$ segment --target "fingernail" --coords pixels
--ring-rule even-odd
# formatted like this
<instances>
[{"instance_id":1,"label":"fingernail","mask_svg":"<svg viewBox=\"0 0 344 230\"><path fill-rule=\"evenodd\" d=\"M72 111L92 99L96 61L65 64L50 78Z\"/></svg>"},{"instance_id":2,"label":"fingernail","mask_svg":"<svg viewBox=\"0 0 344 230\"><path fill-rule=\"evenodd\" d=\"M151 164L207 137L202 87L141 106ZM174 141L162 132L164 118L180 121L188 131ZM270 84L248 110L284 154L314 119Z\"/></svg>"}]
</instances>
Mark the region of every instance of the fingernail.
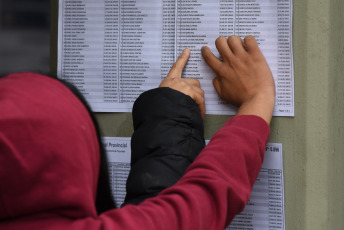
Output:
<instances>
[{"instance_id":1,"label":"fingernail","mask_svg":"<svg viewBox=\"0 0 344 230\"><path fill-rule=\"evenodd\" d=\"M187 48L186 47L183 51L183 53L187 53L187 54L191 51Z\"/></svg>"}]
</instances>

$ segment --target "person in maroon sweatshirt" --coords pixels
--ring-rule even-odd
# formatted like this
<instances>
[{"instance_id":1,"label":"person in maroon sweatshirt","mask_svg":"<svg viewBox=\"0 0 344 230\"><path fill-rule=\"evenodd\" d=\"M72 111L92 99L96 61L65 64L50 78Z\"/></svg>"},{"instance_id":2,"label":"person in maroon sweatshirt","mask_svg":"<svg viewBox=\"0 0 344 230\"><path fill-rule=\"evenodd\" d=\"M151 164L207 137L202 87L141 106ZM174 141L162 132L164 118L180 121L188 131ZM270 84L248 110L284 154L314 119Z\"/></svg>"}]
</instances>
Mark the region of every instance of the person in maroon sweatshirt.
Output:
<instances>
[{"instance_id":1,"label":"person in maroon sweatshirt","mask_svg":"<svg viewBox=\"0 0 344 230\"><path fill-rule=\"evenodd\" d=\"M66 85L55 79L32 73L19 73L0 78L0 229L160 229L224 229L236 215L243 209L249 198L251 190L262 164L266 145L269 137L269 126L274 105L275 89L272 74L254 38L250 36L245 38L243 42L239 37L233 36L228 39L221 37L216 40L216 45L222 57L222 61L215 57L207 47L202 48L202 53L205 60L215 73L214 86L220 97L238 107L237 115L228 120L199 154L189 154L190 162L179 180L157 193L143 198L137 205L129 201L123 208L105 208L97 212L96 201L101 195L99 191L101 156L101 146L95 123L85 105ZM181 79L181 73L188 59L190 52L187 48L181 55L159 88L145 93L139 97L133 108L134 138L141 138L140 130L146 123L155 124L144 114L136 114L144 108L155 109L158 119L164 116L164 112L171 113L170 106L183 106L183 110L187 115L185 120L178 112L175 118L181 123L184 130L195 130L190 119L202 117L205 112L203 92L200 88L197 80ZM160 133L166 140L171 138L163 133ZM199 140L187 142L198 145ZM151 104L161 106L151 108Z\"/></svg>"}]
</instances>

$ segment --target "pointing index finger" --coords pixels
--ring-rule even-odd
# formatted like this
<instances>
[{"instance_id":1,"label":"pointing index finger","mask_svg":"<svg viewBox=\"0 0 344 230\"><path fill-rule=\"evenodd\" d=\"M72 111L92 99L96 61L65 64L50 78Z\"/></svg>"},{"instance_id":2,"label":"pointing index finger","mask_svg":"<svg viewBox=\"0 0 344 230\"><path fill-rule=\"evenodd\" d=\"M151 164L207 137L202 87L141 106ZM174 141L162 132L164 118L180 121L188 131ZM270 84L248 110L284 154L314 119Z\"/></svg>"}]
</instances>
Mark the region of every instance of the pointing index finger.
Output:
<instances>
[{"instance_id":1,"label":"pointing index finger","mask_svg":"<svg viewBox=\"0 0 344 230\"><path fill-rule=\"evenodd\" d=\"M184 68L190 56L190 50L187 48L185 48L178 58L177 60L171 68L166 78L173 78L178 77L180 78L182 74Z\"/></svg>"}]
</instances>

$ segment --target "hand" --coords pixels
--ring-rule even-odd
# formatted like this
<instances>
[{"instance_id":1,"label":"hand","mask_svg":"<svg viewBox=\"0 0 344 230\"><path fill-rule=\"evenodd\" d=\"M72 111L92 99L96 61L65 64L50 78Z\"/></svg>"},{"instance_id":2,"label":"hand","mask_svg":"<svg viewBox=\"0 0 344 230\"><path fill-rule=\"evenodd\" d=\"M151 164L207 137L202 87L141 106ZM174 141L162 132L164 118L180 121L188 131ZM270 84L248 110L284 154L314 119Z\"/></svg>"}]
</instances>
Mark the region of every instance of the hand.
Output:
<instances>
[{"instance_id":1,"label":"hand","mask_svg":"<svg viewBox=\"0 0 344 230\"><path fill-rule=\"evenodd\" d=\"M161 83L159 87L168 87L181 92L191 97L197 104L201 114L203 119L205 114L206 108L205 110L204 91L200 87L200 83L197 79L181 78L182 72L189 58L190 54L190 50L186 48L181 54L178 59L174 64L165 79Z\"/></svg>"},{"instance_id":2,"label":"hand","mask_svg":"<svg viewBox=\"0 0 344 230\"><path fill-rule=\"evenodd\" d=\"M243 42L240 37L232 36L227 39L223 37L219 37L216 41L216 46L223 60L222 62L212 53L208 47L202 47L202 54L205 61L216 74L216 76L213 80L213 84L220 98L230 103L239 107L237 115L249 114L254 115L258 115L270 123L275 101L275 89L274 80L270 69L262 53L259 48L255 38L252 36L246 36Z\"/></svg>"}]
</instances>

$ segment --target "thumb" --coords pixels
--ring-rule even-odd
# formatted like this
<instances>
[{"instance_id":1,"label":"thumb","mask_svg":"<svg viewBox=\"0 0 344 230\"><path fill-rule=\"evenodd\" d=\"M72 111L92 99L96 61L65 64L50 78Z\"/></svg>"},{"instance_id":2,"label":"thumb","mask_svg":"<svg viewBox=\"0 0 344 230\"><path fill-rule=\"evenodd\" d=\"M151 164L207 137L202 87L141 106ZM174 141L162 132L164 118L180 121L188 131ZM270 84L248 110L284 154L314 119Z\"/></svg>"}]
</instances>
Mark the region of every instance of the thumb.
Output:
<instances>
[{"instance_id":1,"label":"thumb","mask_svg":"<svg viewBox=\"0 0 344 230\"><path fill-rule=\"evenodd\" d=\"M183 70L190 56L190 50L187 48L185 48L178 58L177 60L171 68L166 78L170 78L181 77L182 73Z\"/></svg>"}]
</instances>

